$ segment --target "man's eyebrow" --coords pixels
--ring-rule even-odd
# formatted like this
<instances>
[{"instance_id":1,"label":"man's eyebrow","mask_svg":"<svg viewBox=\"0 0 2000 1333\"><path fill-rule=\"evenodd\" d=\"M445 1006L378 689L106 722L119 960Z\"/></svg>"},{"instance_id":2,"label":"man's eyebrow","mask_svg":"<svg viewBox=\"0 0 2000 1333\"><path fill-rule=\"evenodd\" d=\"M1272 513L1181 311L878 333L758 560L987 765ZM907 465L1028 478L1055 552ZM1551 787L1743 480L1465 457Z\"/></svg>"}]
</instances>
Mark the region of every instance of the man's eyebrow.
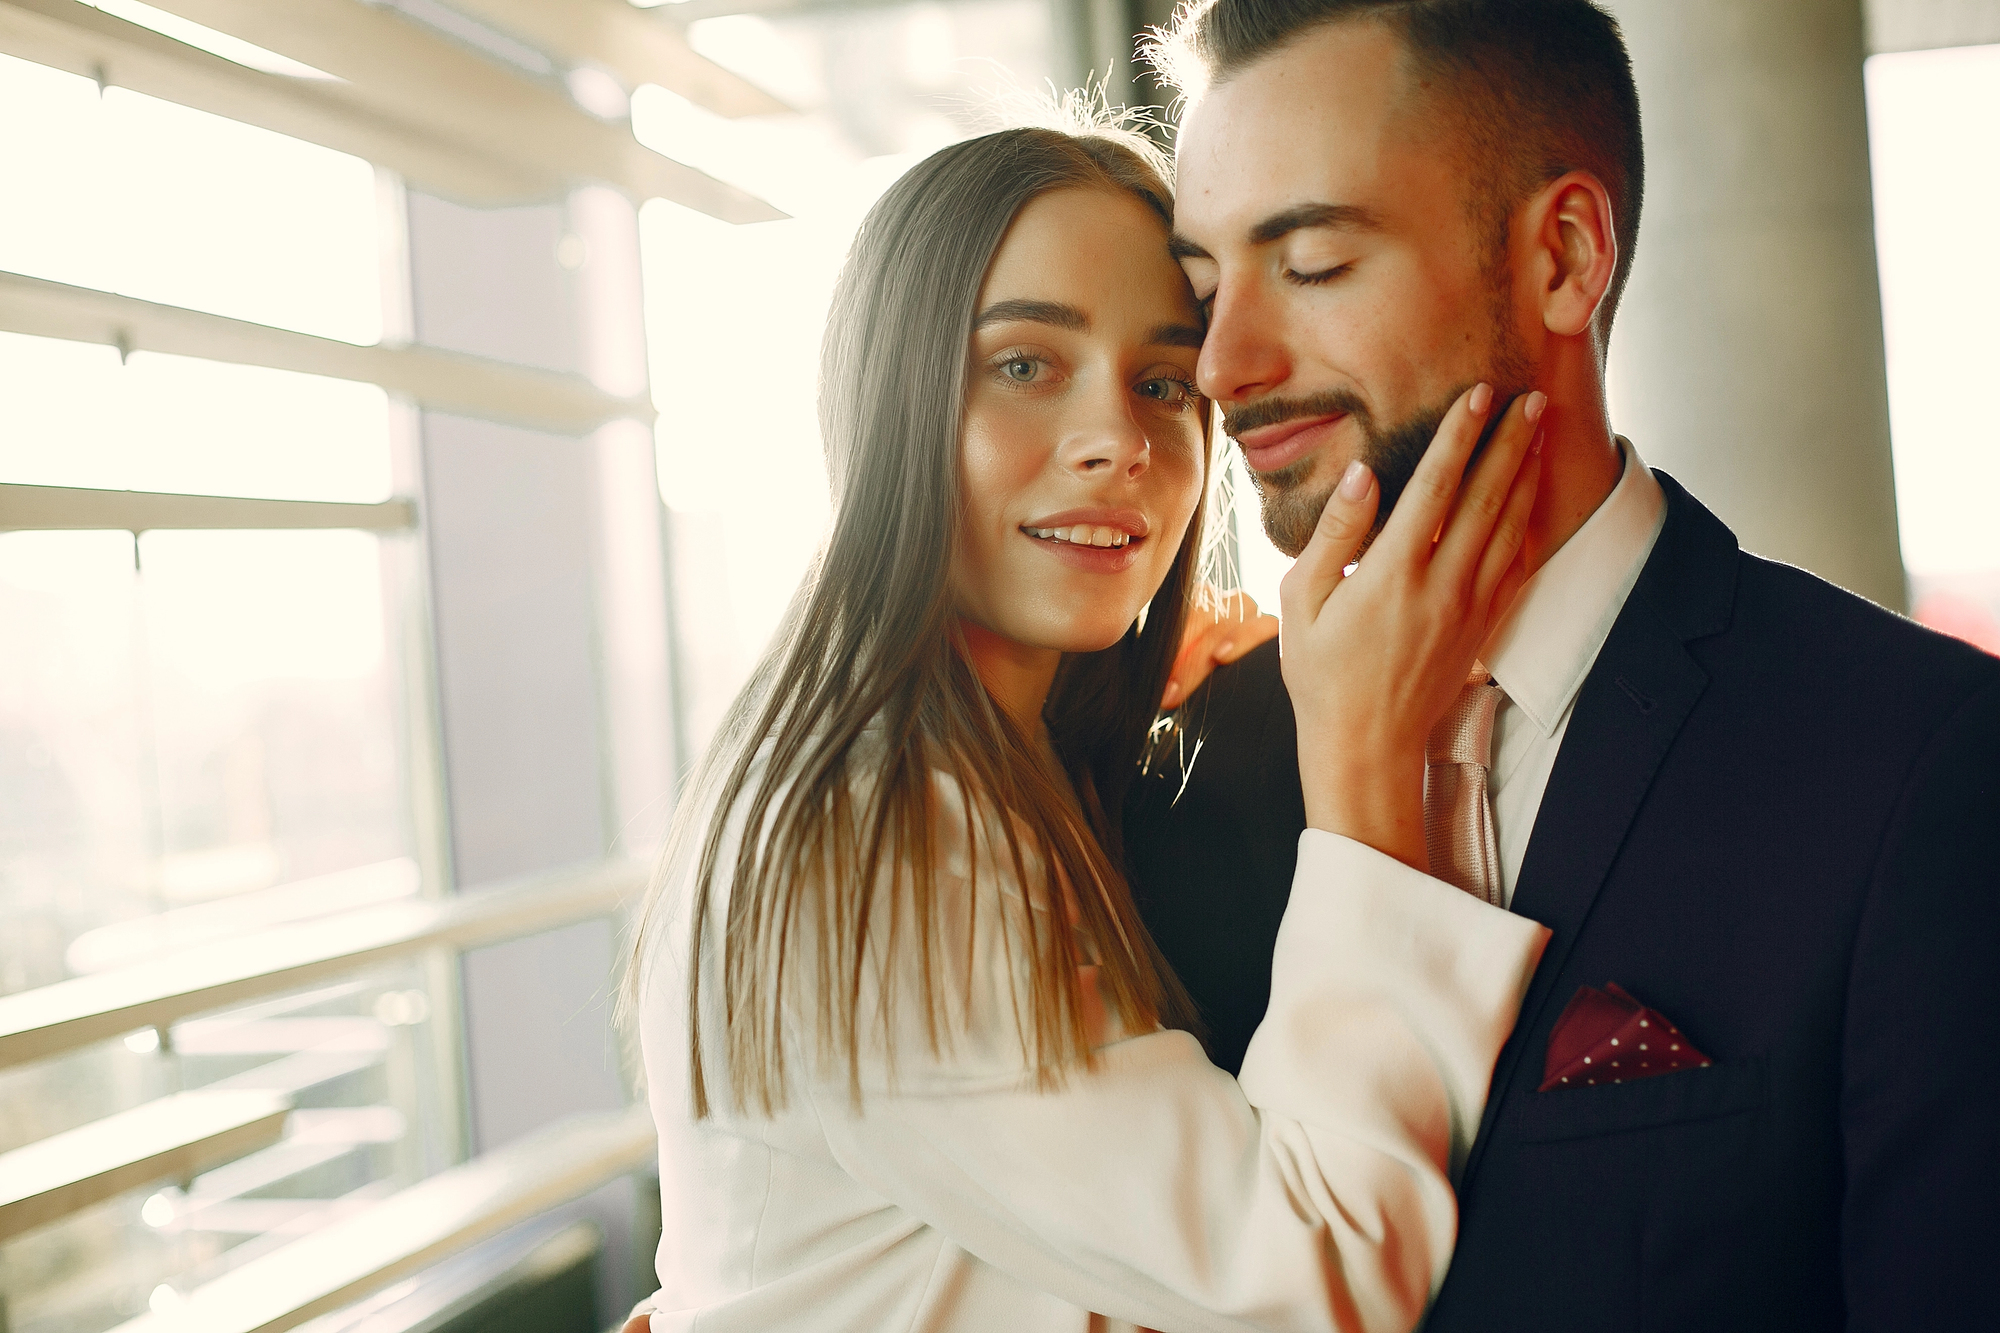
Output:
<instances>
[{"instance_id":1,"label":"man's eyebrow","mask_svg":"<svg viewBox=\"0 0 2000 1333\"><path fill-rule=\"evenodd\" d=\"M1175 233L1169 238L1169 254L1177 260L1188 259L1207 259L1212 257L1204 248L1179 233Z\"/></svg>"},{"instance_id":2,"label":"man's eyebrow","mask_svg":"<svg viewBox=\"0 0 2000 1333\"><path fill-rule=\"evenodd\" d=\"M1080 332L1087 332L1091 326L1088 316L1076 306L1059 302L1020 299L997 302L979 313L974 324L975 331L992 324L1019 321L1035 322Z\"/></svg>"},{"instance_id":3,"label":"man's eyebrow","mask_svg":"<svg viewBox=\"0 0 2000 1333\"><path fill-rule=\"evenodd\" d=\"M1261 221L1250 230L1249 237L1251 245L1263 245L1276 241L1297 230L1319 228L1356 232L1376 232L1384 229L1384 224L1379 215L1362 206L1342 204L1308 203L1284 210Z\"/></svg>"},{"instance_id":4,"label":"man's eyebrow","mask_svg":"<svg viewBox=\"0 0 2000 1333\"><path fill-rule=\"evenodd\" d=\"M1170 346L1200 350L1204 337L1203 330L1196 326L1173 323L1159 325L1149 332L1145 343L1150 346Z\"/></svg>"}]
</instances>

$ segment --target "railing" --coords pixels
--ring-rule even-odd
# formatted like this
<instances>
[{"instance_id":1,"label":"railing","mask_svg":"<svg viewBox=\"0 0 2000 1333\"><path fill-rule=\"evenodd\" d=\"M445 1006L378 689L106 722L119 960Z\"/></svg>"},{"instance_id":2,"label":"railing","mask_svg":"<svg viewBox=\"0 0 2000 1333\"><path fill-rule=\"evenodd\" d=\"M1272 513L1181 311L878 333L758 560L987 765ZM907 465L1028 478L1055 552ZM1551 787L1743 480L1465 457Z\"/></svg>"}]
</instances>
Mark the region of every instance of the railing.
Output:
<instances>
[{"instance_id":1,"label":"railing","mask_svg":"<svg viewBox=\"0 0 2000 1333\"><path fill-rule=\"evenodd\" d=\"M183 1179L277 1142L291 1107L290 1099L265 1091L207 1090L176 1094L0 1155L0 1241L128 1191L164 1180Z\"/></svg>"},{"instance_id":2,"label":"railing","mask_svg":"<svg viewBox=\"0 0 2000 1333\"><path fill-rule=\"evenodd\" d=\"M253 1261L197 1289L178 1311L143 1316L119 1326L113 1333L281 1333L356 1300L400 1278L624 1174L646 1168L656 1152L653 1124L644 1106L623 1112L573 1117L518 1142L448 1170Z\"/></svg>"},{"instance_id":3,"label":"railing","mask_svg":"<svg viewBox=\"0 0 2000 1333\"><path fill-rule=\"evenodd\" d=\"M643 891L647 868L635 862L606 863L443 900L404 899L210 941L160 957L0 998L0 1068L44 1059L150 1027L167 1046L176 1022L444 949L465 950L615 915ZM350 1212L195 1289L179 1309L156 1312L120 1326L130 1333L281 1333L651 1161L654 1131L644 1107L575 1118ZM0 1241L43 1226L119 1194L161 1182L180 1182L278 1143L289 1117L343 1112L293 1112L284 1089L216 1087L170 1095L0 1156Z\"/></svg>"},{"instance_id":4,"label":"railing","mask_svg":"<svg viewBox=\"0 0 2000 1333\"><path fill-rule=\"evenodd\" d=\"M612 914L644 889L646 868L626 861L445 899L400 902L199 945L168 957L0 998L0 1068L49 1057L142 1028L164 1029L182 1018L321 982L363 968L440 948L467 949Z\"/></svg>"}]
</instances>

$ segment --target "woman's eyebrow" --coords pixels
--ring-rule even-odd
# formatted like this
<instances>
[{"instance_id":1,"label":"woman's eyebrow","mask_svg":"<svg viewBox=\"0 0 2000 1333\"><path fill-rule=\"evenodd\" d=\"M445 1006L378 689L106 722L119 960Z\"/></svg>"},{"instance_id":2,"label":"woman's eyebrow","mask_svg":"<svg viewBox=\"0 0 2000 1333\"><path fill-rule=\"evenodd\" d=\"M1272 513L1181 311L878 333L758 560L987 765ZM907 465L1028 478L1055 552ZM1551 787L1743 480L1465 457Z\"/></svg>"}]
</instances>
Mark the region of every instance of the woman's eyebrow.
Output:
<instances>
[{"instance_id":1,"label":"woman's eyebrow","mask_svg":"<svg viewBox=\"0 0 2000 1333\"><path fill-rule=\"evenodd\" d=\"M1040 323L1078 332L1088 332L1091 320L1080 308L1066 303L1023 299L1001 301L989 306L977 316L974 326L975 330L997 323L1023 321Z\"/></svg>"},{"instance_id":2,"label":"woman's eyebrow","mask_svg":"<svg viewBox=\"0 0 2000 1333\"><path fill-rule=\"evenodd\" d=\"M1198 326L1171 323L1158 326L1147 335L1146 344L1152 346L1171 346L1200 350L1205 334Z\"/></svg>"}]
</instances>

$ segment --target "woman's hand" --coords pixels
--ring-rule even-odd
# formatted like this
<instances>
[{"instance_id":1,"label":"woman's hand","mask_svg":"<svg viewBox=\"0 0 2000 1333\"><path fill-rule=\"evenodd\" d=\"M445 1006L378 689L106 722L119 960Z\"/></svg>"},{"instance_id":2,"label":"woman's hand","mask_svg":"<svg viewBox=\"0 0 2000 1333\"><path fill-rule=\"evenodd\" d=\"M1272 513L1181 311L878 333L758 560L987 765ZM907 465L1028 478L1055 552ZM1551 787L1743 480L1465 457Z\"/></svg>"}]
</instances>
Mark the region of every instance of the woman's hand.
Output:
<instances>
[{"instance_id":1,"label":"woman's hand","mask_svg":"<svg viewBox=\"0 0 2000 1333\"><path fill-rule=\"evenodd\" d=\"M1428 867L1423 830L1424 750L1428 731L1458 695L1485 640L1527 576L1520 555L1536 493L1542 393L1531 393L1513 402L1476 465L1465 470L1494 404L1491 387L1482 383L1463 394L1450 410L1380 535L1367 545L1380 499L1379 482L1363 464L1353 463L1325 507L1314 536L1281 585L1283 674L1297 716L1300 764L1308 826L1355 838L1422 870Z\"/></svg>"},{"instance_id":2,"label":"woman's hand","mask_svg":"<svg viewBox=\"0 0 2000 1333\"><path fill-rule=\"evenodd\" d=\"M1204 584L1188 614L1183 640L1161 701L1161 711L1170 711L1186 699L1217 666L1232 662L1279 633L1279 621L1273 616L1261 613L1255 600L1242 590L1222 595Z\"/></svg>"}]
</instances>

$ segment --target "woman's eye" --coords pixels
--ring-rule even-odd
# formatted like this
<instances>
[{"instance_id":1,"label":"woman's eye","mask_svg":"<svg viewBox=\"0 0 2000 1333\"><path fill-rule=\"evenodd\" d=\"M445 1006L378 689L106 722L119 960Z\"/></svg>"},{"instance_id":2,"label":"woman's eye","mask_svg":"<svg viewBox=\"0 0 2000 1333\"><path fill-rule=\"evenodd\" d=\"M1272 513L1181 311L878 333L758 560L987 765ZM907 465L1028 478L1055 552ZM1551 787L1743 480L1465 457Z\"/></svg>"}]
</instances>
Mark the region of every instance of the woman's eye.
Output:
<instances>
[{"instance_id":1,"label":"woman's eye","mask_svg":"<svg viewBox=\"0 0 2000 1333\"><path fill-rule=\"evenodd\" d=\"M1178 408L1191 402L1199 394L1194 386L1185 380L1172 377L1156 377L1142 382L1138 387L1140 394L1170 406Z\"/></svg>"},{"instance_id":2,"label":"woman's eye","mask_svg":"<svg viewBox=\"0 0 2000 1333\"><path fill-rule=\"evenodd\" d=\"M1002 376L1012 382L1020 384L1031 384L1039 378L1043 363L1033 358L1018 357L1001 362L998 368Z\"/></svg>"}]
</instances>

